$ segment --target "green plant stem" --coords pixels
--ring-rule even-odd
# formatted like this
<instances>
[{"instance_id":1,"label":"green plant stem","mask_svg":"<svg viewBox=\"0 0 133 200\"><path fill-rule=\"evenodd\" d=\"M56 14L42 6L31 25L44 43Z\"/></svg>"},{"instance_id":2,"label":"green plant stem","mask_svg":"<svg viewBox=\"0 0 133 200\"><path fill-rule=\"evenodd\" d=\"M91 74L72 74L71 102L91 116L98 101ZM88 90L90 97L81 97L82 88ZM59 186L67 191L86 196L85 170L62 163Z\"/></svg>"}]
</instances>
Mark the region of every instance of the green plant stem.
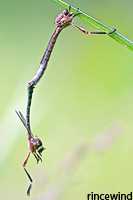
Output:
<instances>
[{"instance_id":1,"label":"green plant stem","mask_svg":"<svg viewBox=\"0 0 133 200\"><path fill-rule=\"evenodd\" d=\"M109 27L105 25L97 20L86 14L82 11L72 6L71 7L70 11L71 9L71 13L72 11L75 15L76 14L80 12L81 14L77 16L79 17L85 21L89 23L98 29L102 31L106 31L107 32L112 31L112 28ZM122 35L115 31L114 33L110 34L107 35L112 38L129 49L133 51L133 42L128 39ZM56 2L67 9L69 9L69 6L69 5L71 5L66 3L61 0L53 0Z\"/></svg>"}]
</instances>

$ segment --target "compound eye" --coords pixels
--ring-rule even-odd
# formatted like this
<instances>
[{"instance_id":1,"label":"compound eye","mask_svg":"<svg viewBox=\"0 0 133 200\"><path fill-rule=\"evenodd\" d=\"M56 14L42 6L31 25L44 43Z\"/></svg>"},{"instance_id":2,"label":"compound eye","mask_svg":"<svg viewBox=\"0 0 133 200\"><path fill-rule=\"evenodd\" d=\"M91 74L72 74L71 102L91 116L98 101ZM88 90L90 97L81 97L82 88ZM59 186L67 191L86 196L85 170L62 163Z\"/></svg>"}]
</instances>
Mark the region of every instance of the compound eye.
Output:
<instances>
[{"instance_id":1,"label":"compound eye","mask_svg":"<svg viewBox=\"0 0 133 200\"><path fill-rule=\"evenodd\" d=\"M69 11L67 9L63 11L63 14L67 16L69 13Z\"/></svg>"},{"instance_id":2,"label":"compound eye","mask_svg":"<svg viewBox=\"0 0 133 200\"><path fill-rule=\"evenodd\" d=\"M45 150L46 149L42 146L37 149L37 150L40 155L44 149Z\"/></svg>"},{"instance_id":3,"label":"compound eye","mask_svg":"<svg viewBox=\"0 0 133 200\"><path fill-rule=\"evenodd\" d=\"M55 22L57 25L63 17L63 14L61 13L56 17Z\"/></svg>"}]
</instances>

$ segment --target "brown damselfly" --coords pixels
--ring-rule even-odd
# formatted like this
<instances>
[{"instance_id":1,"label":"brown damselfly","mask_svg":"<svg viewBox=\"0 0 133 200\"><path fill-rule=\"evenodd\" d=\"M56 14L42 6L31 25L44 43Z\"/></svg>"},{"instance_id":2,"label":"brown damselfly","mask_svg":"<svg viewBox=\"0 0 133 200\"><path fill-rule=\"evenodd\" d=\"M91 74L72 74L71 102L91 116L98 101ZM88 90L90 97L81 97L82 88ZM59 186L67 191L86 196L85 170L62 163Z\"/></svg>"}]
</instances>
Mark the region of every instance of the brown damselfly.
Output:
<instances>
[{"instance_id":1,"label":"brown damselfly","mask_svg":"<svg viewBox=\"0 0 133 200\"><path fill-rule=\"evenodd\" d=\"M27 191L27 195L30 195L30 191L33 183L33 181L30 175L26 169L27 168L25 168L28 161L29 157L31 153L33 154L37 161L38 164L39 160L43 161L42 160L40 156L41 156L41 152L45 149L42 145L42 143L40 139L36 137L33 136L30 126L30 112L31 102L32 98L33 90L34 89L36 84L39 82L45 71L50 57L52 51L57 38L61 31L65 28L71 25L77 28L81 31L86 34L111 34L117 30L115 29L114 29L110 32L105 32L99 31L89 32L85 30L85 29L71 23L76 16L81 14L80 12L77 14L70 12L71 6L70 4L68 11L67 9L65 10L56 17L55 21L56 27L54 32L50 40L42 58L40 65L36 73L32 79L28 82L27 89L27 99L26 116L26 120L21 113L16 111L17 114L27 130L27 135L29 146L29 151L28 155L25 160L23 164L23 167L30 181L30 183L29 187Z\"/></svg>"}]
</instances>

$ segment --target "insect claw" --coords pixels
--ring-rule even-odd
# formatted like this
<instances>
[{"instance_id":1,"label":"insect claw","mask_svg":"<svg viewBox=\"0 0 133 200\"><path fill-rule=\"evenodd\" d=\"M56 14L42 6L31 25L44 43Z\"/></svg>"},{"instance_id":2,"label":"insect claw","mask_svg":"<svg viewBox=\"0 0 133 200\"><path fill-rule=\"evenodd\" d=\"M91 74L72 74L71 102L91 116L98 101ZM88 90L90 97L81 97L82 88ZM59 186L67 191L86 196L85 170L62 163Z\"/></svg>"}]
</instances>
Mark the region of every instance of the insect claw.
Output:
<instances>
[{"instance_id":1,"label":"insect claw","mask_svg":"<svg viewBox=\"0 0 133 200\"><path fill-rule=\"evenodd\" d=\"M111 34L117 30L114 28L113 27L112 31L106 33L108 34Z\"/></svg>"},{"instance_id":2,"label":"insect claw","mask_svg":"<svg viewBox=\"0 0 133 200\"><path fill-rule=\"evenodd\" d=\"M40 156L39 158L41 161L42 163L42 160Z\"/></svg>"},{"instance_id":3,"label":"insect claw","mask_svg":"<svg viewBox=\"0 0 133 200\"><path fill-rule=\"evenodd\" d=\"M80 11L79 13L75 14L74 14L72 18L74 19L77 15L82 14Z\"/></svg>"},{"instance_id":4,"label":"insect claw","mask_svg":"<svg viewBox=\"0 0 133 200\"><path fill-rule=\"evenodd\" d=\"M113 27L112 33L116 31L115 27L114 29Z\"/></svg>"},{"instance_id":5,"label":"insect claw","mask_svg":"<svg viewBox=\"0 0 133 200\"><path fill-rule=\"evenodd\" d=\"M27 196L30 196L30 192L32 185L30 184L28 189L27 192Z\"/></svg>"}]
</instances>

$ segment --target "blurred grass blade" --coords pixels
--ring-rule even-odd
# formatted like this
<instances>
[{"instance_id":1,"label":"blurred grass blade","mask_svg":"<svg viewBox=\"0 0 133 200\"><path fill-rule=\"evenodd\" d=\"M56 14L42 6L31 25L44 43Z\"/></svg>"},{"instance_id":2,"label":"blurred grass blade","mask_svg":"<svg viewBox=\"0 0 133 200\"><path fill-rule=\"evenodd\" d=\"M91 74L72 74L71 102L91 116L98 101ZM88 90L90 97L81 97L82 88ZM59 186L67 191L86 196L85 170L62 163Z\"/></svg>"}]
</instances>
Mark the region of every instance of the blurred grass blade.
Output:
<instances>
[{"instance_id":1,"label":"blurred grass blade","mask_svg":"<svg viewBox=\"0 0 133 200\"><path fill-rule=\"evenodd\" d=\"M79 17L85 21L89 23L98 29L102 31L108 31L106 32L112 31L112 28L109 27L100 22L99 21L84 13L83 11L79 10L76 8L72 6L71 7L71 11L75 14L79 13L77 12L83 13L77 16ZM128 39L122 35L117 32L113 32L115 33L109 34L107 35L112 38L129 49L133 51L133 42ZM67 9L69 8L69 4L66 3L61 0L53 0L58 3L59 3L59 4ZM115 28L117 29L117 27L112 27Z\"/></svg>"}]
</instances>

